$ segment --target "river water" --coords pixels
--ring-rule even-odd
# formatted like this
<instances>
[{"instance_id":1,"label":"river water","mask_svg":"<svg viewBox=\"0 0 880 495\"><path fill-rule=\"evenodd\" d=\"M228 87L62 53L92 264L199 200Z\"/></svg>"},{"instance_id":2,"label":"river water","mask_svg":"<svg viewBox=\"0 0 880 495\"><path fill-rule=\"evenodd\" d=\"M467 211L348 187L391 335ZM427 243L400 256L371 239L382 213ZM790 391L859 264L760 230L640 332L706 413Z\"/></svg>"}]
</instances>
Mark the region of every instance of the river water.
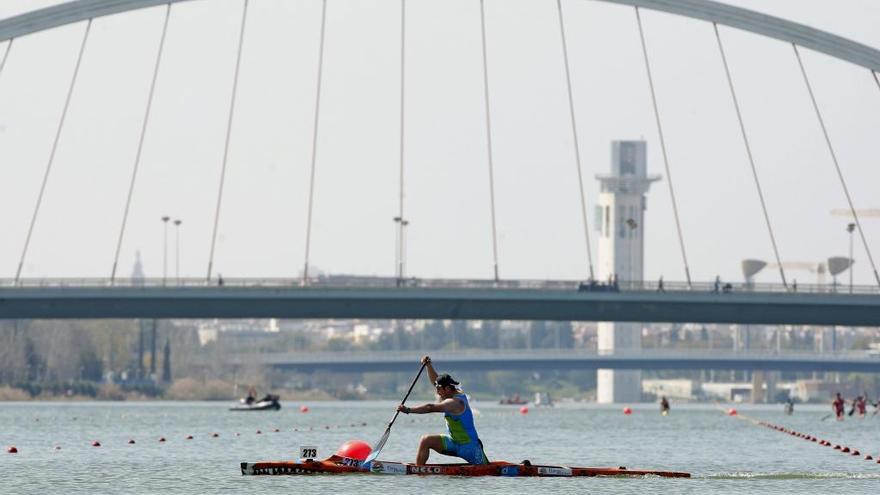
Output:
<instances>
[{"instance_id":1,"label":"river water","mask_svg":"<svg viewBox=\"0 0 880 495\"><path fill-rule=\"evenodd\" d=\"M362 439L372 443L382 434L395 406L389 402L341 402L311 403L308 414L298 411L299 404L288 404L279 412L241 413L226 411L228 404L163 402L143 403L31 403L0 403L0 493L29 494L62 493L161 493L165 494L240 493L438 493L442 490L452 493L710 493L800 494L807 493L876 493L880 485L880 464L838 452L752 423L745 417L775 423L877 456L880 452L880 415L863 419L824 420L828 407L800 406L793 416L783 416L780 406L738 406L740 418L729 417L710 405L675 405L669 417L660 416L655 404L636 406L632 415L624 416L620 408L581 404L563 404L551 409L533 408L523 416L516 407L476 402L478 426L490 459L582 466L620 466L692 472L693 479L638 478L634 479L467 478L392 476L241 477L239 462L295 459L300 445L317 445L320 457L333 453L347 439ZM420 434L443 431L440 415L401 416L380 458L396 461L412 461ZM4 453L11 444L20 449L18 454ZM101 441L101 447L90 446L93 440ZM454 462L439 456L431 460Z\"/></svg>"}]
</instances>

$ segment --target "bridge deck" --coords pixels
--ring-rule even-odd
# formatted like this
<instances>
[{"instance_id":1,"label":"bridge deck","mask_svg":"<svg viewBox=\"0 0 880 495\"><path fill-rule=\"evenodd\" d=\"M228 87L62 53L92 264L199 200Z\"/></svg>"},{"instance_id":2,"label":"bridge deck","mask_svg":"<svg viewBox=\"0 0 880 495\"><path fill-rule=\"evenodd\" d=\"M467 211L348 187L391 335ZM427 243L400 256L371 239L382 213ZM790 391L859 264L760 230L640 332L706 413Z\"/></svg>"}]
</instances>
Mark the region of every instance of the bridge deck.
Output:
<instances>
[{"instance_id":1,"label":"bridge deck","mask_svg":"<svg viewBox=\"0 0 880 495\"><path fill-rule=\"evenodd\" d=\"M425 319L603 321L834 325L857 326L880 326L880 296L859 294L797 293L665 291L583 292L577 290L525 288L520 289L353 287L202 286L198 287L26 287L0 288L0 319L181 318L298 318Z\"/></svg>"}]
</instances>

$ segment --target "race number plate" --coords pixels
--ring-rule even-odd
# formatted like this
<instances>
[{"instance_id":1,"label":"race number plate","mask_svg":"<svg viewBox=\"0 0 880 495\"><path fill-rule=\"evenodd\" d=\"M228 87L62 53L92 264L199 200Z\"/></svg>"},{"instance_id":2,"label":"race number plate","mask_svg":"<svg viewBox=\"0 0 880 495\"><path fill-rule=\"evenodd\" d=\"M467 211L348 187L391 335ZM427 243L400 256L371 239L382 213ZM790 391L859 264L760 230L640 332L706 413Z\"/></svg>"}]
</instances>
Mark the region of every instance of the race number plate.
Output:
<instances>
[{"instance_id":1,"label":"race number plate","mask_svg":"<svg viewBox=\"0 0 880 495\"><path fill-rule=\"evenodd\" d=\"M318 451L316 446L300 446L300 459L313 459L317 458L317 453Z\"/></svg>"}]
</instances>

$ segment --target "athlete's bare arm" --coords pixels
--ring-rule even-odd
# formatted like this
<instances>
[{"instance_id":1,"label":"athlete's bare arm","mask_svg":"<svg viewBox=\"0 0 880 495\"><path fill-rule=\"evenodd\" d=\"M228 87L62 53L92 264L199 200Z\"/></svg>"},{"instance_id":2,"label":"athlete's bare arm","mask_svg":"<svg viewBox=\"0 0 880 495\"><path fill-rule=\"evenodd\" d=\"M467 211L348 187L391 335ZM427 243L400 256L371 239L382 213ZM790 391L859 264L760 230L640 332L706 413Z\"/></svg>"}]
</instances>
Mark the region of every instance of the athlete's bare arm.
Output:
<instances>
[{"instance_id":1,"label":"athlete's bare arm","mask_svg":"<svg viewBox=\"0 0 880 495\"><path fill-rule=\"evenodd\" d=\"M436 381L438 377L438 373L435 370L432 364L431 358L428 356L424 356L421 361L425 365L428 372L428 377L432 386Z\"/></svg>"},{"instance_id":2,"label":"athlete's bare arm","mask_svg":"<svg viewBox=\"0 0 880 495\"><path fill-rule=\"evenodd\" d=\"M398 408L398 410L406 414L448 413L454 415L460 414L464 411L465 407L461 400L454 398L449 398L437 403L429 403L419 406L410 408L401 404Z\"/></svg>"}]
</instances>

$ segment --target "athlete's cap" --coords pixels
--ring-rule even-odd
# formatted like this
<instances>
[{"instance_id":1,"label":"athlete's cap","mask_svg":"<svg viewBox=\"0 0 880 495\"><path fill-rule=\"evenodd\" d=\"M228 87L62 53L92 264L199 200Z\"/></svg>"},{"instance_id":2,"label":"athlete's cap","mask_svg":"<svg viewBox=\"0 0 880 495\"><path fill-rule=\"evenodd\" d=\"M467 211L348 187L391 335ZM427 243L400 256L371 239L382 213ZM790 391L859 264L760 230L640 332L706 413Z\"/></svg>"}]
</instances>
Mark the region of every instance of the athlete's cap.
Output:
<instances>
[{"instance_id":1,"label":"athlete's cap","mask_svg":"<svg viewBox=\"0 0 880 495\"><path fill-rule=\"evenodd\" d=\"M435 384L441 386L455 386L459 385L459 382L455 381L449 374L442 374L436 379Z\"/></svg>"}]
</instances>

